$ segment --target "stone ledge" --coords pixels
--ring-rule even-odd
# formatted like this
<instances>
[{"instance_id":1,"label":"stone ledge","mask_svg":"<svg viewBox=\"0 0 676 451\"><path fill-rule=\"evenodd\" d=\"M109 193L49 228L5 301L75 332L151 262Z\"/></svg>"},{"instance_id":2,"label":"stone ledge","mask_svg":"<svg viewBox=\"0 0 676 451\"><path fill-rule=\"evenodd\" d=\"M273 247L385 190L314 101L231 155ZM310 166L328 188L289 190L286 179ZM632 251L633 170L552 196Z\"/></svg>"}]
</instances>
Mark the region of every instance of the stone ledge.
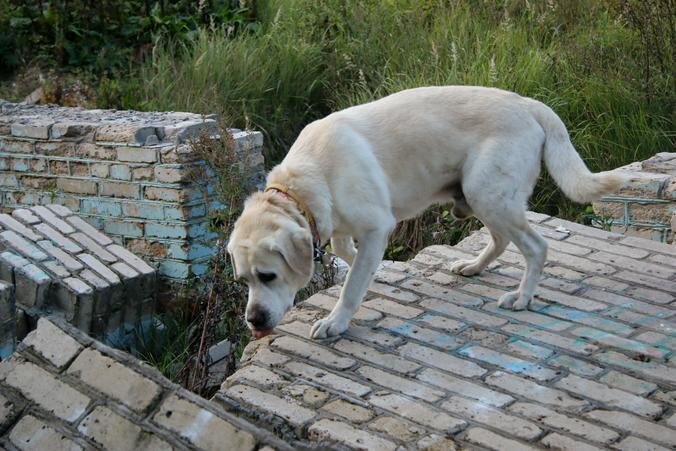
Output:
<instances>
[{"instance_id":1,"label":"stone ledge","mask_svg":"<svg viewBox=\"0 0 676 451\"><path fill-rule=\"evenodd\" d=\"M88 337L57 318L41 318L36 330L31 333L9 360L0 363L0 447L15 448L46 449L54 445L56 440L71 445L71 449L186 449L212 450L227 449L250 451L266 445L280 451L295 449L272 434L226 412L217 404L200 398L170 382L157 371L127 354L108 347ZM97 355L97 359L87 359L86 370L91 377L78 377L81 370L79 360L85 355ZM111 367L120 369L111 374Z\"/></svg>"}]
</instances>

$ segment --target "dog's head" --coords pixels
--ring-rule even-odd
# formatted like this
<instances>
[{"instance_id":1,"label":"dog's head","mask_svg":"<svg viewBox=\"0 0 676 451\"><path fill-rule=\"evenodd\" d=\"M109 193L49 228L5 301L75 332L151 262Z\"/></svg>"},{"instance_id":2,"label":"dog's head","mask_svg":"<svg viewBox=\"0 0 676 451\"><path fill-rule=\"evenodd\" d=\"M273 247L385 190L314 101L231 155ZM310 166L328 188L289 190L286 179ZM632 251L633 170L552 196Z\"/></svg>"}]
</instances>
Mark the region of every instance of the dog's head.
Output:
<instances>
[{"instance_id":1,"label":"dog's head","mask_svg":"<svg viewBox=\"0 0 676 451\"><path fill-rule=\"evenodd\" d=\"M296 293L308 283L313 273L314 265L312 254L312 237L297 209L289 201L274 193L255 193L247 199L243 212L236 222L228 244L228 249L231 259L235 277L247 283L249 291L246 313L246 322L255 338L260 338L270 333L292 306Z\"/></svg>"}]
</instances>

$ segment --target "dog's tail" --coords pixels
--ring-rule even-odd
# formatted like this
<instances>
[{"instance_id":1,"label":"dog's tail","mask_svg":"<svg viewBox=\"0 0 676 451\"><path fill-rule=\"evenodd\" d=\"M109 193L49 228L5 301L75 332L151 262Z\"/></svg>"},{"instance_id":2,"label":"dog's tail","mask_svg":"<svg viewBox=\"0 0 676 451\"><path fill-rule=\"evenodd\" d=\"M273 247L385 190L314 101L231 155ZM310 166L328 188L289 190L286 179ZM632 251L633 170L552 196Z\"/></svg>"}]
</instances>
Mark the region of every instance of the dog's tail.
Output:
<instances>
[{"instance_id":1,"label":"dog's tail","mask_svg":"<svg viewBox=\"0 0 676 451\"><path fill-rule=\"evenodd\" d=\"M562 121L555 112L542 103L530 99L530 109L535 118L545 132L544 155L544 161L549 173L567 197L576 202L581 203L590 202L599 198L603 195L617 191L624 182L623 176L611 171L591 173L571 143L566 127Z\"/></svg>"}]
</instances>

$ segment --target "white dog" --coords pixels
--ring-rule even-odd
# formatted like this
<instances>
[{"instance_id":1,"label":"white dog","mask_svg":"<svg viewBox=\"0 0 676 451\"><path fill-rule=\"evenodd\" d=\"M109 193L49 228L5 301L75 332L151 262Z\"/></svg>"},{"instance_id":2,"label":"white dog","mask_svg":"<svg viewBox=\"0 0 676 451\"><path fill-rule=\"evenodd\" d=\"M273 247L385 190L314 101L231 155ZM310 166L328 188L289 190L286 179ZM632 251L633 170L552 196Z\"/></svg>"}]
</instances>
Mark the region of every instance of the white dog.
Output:
<instances>
[{"instance_id":1,"label":"white dog","mask_svg":"<svg viewBox=\"0 0 676 451\"><path fill-rule=\"evenodd\" d=\"M373 102L345 109L306 126L283 161L268 174L266 191L253 194L245 203L244 211L236 223L228 245L236 275L250 284L246 320L256 338L269 334L293 304L295 293L308 283L313 271L313 251L330 239L332 251L351 266L339 299L331 314L312 325L311 337L323 338L340 334L348 328L351 318L358 309L385 251L388 236L398 221L416 216L432 204L454 201L453 214L460 217L476 216L487 227L493 240L475 259L455 262L451 271L468 277L478 273L501 254L512 241L526 258L526 271L517 290L505 294L498 300L499 307L520 310L529 307L546 259L547 243L529 225L525 217L526 205L538 177L542 158L556 184L575 202L588 202L616 189L622 181L612 173L591 173L572 146L565 125L551 109L538 101L497 89L463 86L417 88L403 91Z\"/></svg>"}]
</instances>

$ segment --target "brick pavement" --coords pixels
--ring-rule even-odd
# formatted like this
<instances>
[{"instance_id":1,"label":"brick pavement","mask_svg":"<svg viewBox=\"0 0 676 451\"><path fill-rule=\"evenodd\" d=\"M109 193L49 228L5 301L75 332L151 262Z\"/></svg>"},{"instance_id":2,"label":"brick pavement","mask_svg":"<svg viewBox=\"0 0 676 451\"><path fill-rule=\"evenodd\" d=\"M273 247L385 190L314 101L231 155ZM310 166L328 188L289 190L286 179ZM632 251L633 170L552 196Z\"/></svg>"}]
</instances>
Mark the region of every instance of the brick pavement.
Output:
<instances>
[{"instance_id":1,"label":"brick pavement","mask_svg":"<svg viewBox=\"0 0 676 451\"><path fill-rule=\"evenodd\" d=\"M333 287L296 306L277 330L278 334L251 343L245 351L239 370L225 382L213 400L239 415L250 418L290 440L330 440L352 449L440 449L467 448L520 450L546 448L570 450L619 449L663 450L676 448L676 291L676 247L595 229L534 213L529 217L551 246L539 293L528 312L512 312L496 308L497 297L517 286L525 262L513 246L485 272L470 278L449 273L453 260L477 254L489 237L483 229L455 246L430 246L409 262L385 262L353 324L343 336L318 342L307 339L311 322L325 315L335 302L339 288Z\"/></svg>"},{"instance_id":2,"label":"brick pavement","mask_svg":"<svg viewBox=\"0 0 676 451\"><path fill-rule=\"evenodd\" d=\"M0 450L93 450L97 449L118 450L231 450L236 451L305 449L302 443L292 447L269 432L226 412L217 404L198 397L167 380L155 369L126 354L103 345L58 319L42 319L8 360L0 362Z\"/></svg>"}]
</instances>

